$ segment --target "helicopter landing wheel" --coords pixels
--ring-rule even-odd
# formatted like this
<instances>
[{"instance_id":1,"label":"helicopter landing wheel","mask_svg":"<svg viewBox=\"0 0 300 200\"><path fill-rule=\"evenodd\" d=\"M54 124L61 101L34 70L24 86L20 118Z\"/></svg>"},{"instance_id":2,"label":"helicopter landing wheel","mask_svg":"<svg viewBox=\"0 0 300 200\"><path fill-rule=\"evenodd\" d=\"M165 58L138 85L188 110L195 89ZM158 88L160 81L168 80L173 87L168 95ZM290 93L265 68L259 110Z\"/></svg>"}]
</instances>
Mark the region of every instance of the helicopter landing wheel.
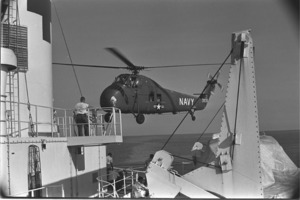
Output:
<instances>
[{"instance_id":1,"label":"helicopter landing wheel","mask_svg":"<svg viewBox=\"0 0 300 200\"><path fill-rule=\"evenodd\" d=\"M104 117L105 122L108 122L106 123L110 122L111 113L106 113Z\"/></svg>"},{"instance_id":2,"label":"helicopter landing wheel","mask_svg":"<svg viewBox=\"0 0 300 200\"><path fill-rule=\"evenodd\" d=\"M195 121L196 117L194 115L194 111L192 111L194 110L190 111L190 116L191 114L192 121Z\"/></svg>"},{"instance_id":3,"label":"helicopter landing wheel","mask_svg":"<svg viewBox=\"0 0 300 200\"><path fill-rule=\"evenodd\" d=\"M196 119L196 117L194 116L192 116L192 121L195 121Z\"/></svg>"},{"instance_id":4,"label":"helicopter landing wheel","mask_svg":"<svg viewBox=\"0 0 300 200\"><path fill-rule=\"evenodd\" d=\"M138 124L142 124L145 120L145 116L142 114L138 114L136 117L136 121Z\"/></svg>"}]
</instances>

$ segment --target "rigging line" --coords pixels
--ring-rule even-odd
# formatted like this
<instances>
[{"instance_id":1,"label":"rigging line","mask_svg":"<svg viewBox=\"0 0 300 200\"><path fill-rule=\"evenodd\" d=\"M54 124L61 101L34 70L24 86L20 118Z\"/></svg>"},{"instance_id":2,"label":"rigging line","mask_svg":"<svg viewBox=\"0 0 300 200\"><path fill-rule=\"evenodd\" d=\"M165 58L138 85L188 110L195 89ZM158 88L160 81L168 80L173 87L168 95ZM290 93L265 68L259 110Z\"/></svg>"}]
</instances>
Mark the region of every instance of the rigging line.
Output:
<instances>
[{"instance_id":1,"label":"rigging line","mask_svg":"<svg viewBox=\"0 0 300 200\"><path fill-rule=\"evenodd\" d=\"M215 165L203 162L197 161L195 162L197 163L206 164L204 165L216 168L222 168L219 166ZM194 160L192 159L179 156L175 155L172 154L173 157L181 158L182 159L192 161L194 162Z\"/></svg>"},{"instance_id":2,"label":"rigging line","mask_svg":"<svg viewBox=\"0 0 300 200\"><path fill-rule=\"evenodd\" d=\"M166 145L173 136L178 129L181 125L187 116L190 112L191 111L188 111L178 125L168 139L161 149L162 151ZM217 75L228 59L232 53L233 51L233 50L232 48L230 52L222 64L218 69L217 71L211 79L211 81L214 80L214 79ZM209 85L208 82L199 96L191 107L192 108L194 107L202 95Z\"/></svg>"},{"instance_id":3,"label":"rigging line","mask_svg":"<svg viewBox=\"0 0 300 200\"><path fill-rule=\"evenodd\" d=\"M245 42L243 42L241 43L240 58L241 58L240 61L238 83L236 105L235 119L234 130L234 139L232 148L231 157L233 159L234 150L236 134L237 122L238 114L239 98L240 89L241 73L242 65L244 60L243 59L243 54Z\"/></svg>"},{"instance_id":4,"label":"rigging line","mask_svg":"<svg viewBox=\"0 0 300 200\"><path fill-rule=\"evenodd\" d=\"M208 125L200 136L197 140L198 142L200 139L208 128L215 118L220 111L224 106L226 101L223 102L223 103L215 114L214 116ZM191 160L191 159L178 156L174 155L173 155L174 157L183 158L181 159ZM199 163L205 164L213 166L215 166L207 163L196 161Z\"/></svg>"},{"instance_id":5,"label":"rigging line","mask_svg":"<svg viewBox=\"0 0 300 200\"><path fill-rule=\"evenodd\" d=\"M223 103L215 114L214 116L209 123L202 133L197 140L198 142L200 139L203 135L214 120L217 115L223 107L224 106L226 101L223 102Z\"/></svg>"},{"instance_id":6,"label":"rigging line","mask_svg":"<svg viewBox=\"0 0 300 200\"><path fill-rule=\"evenodd\" d=\"M33 123L31 111L31 107L29 97L28 87L27 80L27 73L24 73L25 81L26 88L27 100L27 108L29 112L29 117L30 129L32 133L31 135L32 137L37 136L37 134L34 129L34 125Z\"/></svg>"},{"instance_id":7,"label":"rigging line","mask_svg":"<svg viewBox=\"0 0 300 200\"><path fill-rule=\"evenodd\" d=\"M82 93L78 79L75 68L74 67L70 52L69 48L67 44L64 32L62 26L57 10L55 4L53 0L52 4L53 2L54 9L59 23L62 34L64 40L64 44L65 43L69 58L72 66L73 72L74 73L78 88L81 96L83 96Z\"/></svg>"},{"instance_id":8,"label":"rigging line","mask_svg":"<svg viewBox=\"0 0 300 200\"><path fill-rule=\"evenodd\" d=\"M30 106L29 96L28 87L27 81L27 77L26 74L28 73L24 73L25 77L26 93L27 95L27 102Z\"/></svg>"}]
</instances>

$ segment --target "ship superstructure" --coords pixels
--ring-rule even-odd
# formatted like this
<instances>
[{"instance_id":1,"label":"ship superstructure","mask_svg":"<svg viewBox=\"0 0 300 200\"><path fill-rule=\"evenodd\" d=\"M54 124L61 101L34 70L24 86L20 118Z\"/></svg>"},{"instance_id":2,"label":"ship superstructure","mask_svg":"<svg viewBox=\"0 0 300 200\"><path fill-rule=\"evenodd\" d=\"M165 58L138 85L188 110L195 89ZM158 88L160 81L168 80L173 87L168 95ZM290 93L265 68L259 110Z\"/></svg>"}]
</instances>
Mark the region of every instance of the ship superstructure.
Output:
<instances>
[{"instance_id":1,"label":"ship superstructure","mask_svg":"<svg viewBox=\"0 0 300 200\"><path fill-rule=\"evenodd\" d=\"M111 107L112 116L108 123L104 122L102 108L94 108L89 115L89 136L79 137L72 109L53 108L52 76L51 0L3 0L1 4L1 117L1 132L0 136L1 154L1 172L0 181L1 195L13 197L89 197L97 193L98 185L97 177L106 175L106 144L123 142L121 111Z\"/></svg>"}]
</instances>

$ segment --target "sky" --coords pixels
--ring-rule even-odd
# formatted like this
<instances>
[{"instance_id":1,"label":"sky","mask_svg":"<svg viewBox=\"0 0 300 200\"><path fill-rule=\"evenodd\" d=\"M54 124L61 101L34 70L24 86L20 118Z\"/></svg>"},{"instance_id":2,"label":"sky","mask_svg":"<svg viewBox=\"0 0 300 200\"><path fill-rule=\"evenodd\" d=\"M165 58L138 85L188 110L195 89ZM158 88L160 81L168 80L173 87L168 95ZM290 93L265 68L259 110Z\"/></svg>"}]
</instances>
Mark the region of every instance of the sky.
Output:
<instances>
[{"instance_id":1,"label":"sky","mask_svg":"<svg viewBox=\"0 0 300 200\"><path fill-rule=\"evenodd\" d=\"M255 63L259 124L260 131L277 130L292 130L299 129L299 26L298 9L292 9L296 5L284 0L150 0L53 0L58 14L73 63L118 66L125 66L122 62L104 49L108 47L114 47L120 50L134 65L152 66L203 63L222 63L231 49L231 34L238 31L250 29L255 48ZM183 68L152 69L148 71L142 71L141 74L151 78L166 88L189 94L201 92L205 86L208 73L214 74L218 67L207 66ZM99 99L102 91L111 84L116 76L127 71L121 70L86 68L75 67L81 90L87 101L91 106L100 107ZM123 114L123 135L147 135L172 134L178 124L184 118L184 114L147 115L144 124L138 126L132 114ZM72 109L81 96L71 67L53 65L53 77L54 103L55 107ZM225 99L226 89L223 91L217 90L205 109L195 113L196 121L192 121L189 115L175 134L192 133L202 133ZM56 13L52 8L53 62L71 63ZM219 115L206 132L219 132L221 125L221 115ZM225 67L219 78L220 83L226 88L228 77L229 67Z\"/></svg>"}]
</instances>

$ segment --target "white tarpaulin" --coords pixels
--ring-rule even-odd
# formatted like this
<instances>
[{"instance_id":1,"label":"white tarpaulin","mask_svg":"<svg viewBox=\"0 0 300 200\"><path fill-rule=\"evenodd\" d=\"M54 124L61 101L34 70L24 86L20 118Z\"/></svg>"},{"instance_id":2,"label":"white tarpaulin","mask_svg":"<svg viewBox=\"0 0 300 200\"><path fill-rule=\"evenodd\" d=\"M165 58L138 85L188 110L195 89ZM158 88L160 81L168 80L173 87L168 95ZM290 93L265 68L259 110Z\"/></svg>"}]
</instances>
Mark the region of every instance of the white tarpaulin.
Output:
<instances>
[{"instance_id":1,"label":"white tarpaulin","mask_svg":"<svg viewBox=\"0 0 300 200\"><path fill-rule=\"evenodd\" d=\"M292 198L299 195L299 168L295 165L284 151L282 147L279 144L273 137L264 135L260 137L261 164L262 170L262 179L264 190L264 198Z\"/></svg>"}]
</instances>

